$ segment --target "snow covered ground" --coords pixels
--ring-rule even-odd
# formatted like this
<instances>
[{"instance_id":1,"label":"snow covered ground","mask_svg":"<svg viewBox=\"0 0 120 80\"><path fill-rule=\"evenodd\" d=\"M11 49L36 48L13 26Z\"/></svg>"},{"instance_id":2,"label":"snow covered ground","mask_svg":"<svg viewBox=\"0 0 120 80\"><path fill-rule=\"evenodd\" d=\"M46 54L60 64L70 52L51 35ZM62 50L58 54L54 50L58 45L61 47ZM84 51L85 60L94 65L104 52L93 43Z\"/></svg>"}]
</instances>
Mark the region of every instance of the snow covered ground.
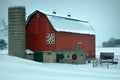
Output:
<instances>
[{"instance_id":1,"label":"snow covered ground","mask_svg":"<svg viewBox=\"0 0 120 80\"><path fill-rule=\"evenodd\" d=\"M114 67L112 67L108 69L105 67L97 67L93 68L91 62L90 64L80 65L65 64L55 63L40 63L28 60L23 59L16 57L8 56L7 54L3 54L7 50L1 51L0 52L0 80L97 80L120 80L120 69L119 67L115 68L115 64ZM119 66L120 66L120 65L116 65Z\"/></svg>"}]
</instances>

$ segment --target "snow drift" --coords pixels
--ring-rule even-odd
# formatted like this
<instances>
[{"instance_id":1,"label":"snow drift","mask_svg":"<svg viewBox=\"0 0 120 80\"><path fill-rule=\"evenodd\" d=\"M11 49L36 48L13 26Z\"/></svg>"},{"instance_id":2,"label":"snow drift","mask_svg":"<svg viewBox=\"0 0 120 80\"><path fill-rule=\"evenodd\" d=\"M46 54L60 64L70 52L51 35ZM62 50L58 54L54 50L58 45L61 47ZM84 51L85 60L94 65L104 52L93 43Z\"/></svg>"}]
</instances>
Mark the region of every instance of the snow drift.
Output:
<instances>
[{"instance_id":1,"label":"snow drift","mask_svg":"<svg viewBox=\"0 0 120 80\"><path fill-rule=\"evenodd\" d=\"M100 80L120 80L120 75L119 77L120 71L120 69L116 68L112 68L108 69L104 67L98 67L94 68L93 69L92 64L80 65L64 64L52 63L40 63L28 60L23 59L16 57L9 56L6 54L0 54L0 80L97 80L95 79Z\"/></svg>"}]
</instances>

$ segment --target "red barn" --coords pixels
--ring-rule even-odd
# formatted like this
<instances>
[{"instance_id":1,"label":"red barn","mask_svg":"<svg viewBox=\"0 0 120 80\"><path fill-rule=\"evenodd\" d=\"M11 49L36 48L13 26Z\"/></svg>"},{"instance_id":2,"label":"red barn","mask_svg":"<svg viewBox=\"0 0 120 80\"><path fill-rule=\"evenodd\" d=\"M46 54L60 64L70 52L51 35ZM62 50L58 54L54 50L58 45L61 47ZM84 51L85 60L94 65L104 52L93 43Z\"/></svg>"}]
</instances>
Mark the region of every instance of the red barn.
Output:
<instances>
[{"instance_id":1,"label":"red barn","mask_svg":"<svg viewBox=\"0 0 120 80\"><path fill-rule=\"evenodd\" d=\"M80 42L82 43L80 48L81 48L82 51L86 51L88 53L86 57L89 58L95 58L95 34L93 29L89 24L89 22L75 19L73 19L69 17L62 17L54 15L49 15L36 10L36 11L32 13L32 14L28 16L28 18L26 26L26 48L31 50L35 52L55 52L57 50L77 50L77 43Z\"/></svg>"}]
</instances>

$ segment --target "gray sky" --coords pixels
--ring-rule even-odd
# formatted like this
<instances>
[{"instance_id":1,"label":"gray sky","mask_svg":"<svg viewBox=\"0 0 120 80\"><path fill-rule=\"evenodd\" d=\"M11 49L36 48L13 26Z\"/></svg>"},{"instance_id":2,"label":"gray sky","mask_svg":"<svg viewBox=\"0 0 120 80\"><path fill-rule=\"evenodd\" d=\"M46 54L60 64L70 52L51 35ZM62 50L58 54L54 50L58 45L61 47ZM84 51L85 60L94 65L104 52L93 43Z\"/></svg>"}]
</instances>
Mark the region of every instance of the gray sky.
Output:
<instances>
[{"instance_id":1,"label":"gray sky","mask_svg":"<svg viewBox=\"0 0 120 80\"><path fill-rule=\"evenodd\" d=\"M38 10L43 12L52 14L52 11L56 10L57 14L57 15L66 16L69 12L72 16L72 18L74 18L82 20L89 21L95 30L96 34L96 44L97 46L101 46L103 41L105 41L110 40L108 39L112 37L116 38L120 38L120 5L120 0L0 0L0 19L5 19L7 23L8 13L8 6L15 4L17 4L13 2L17 1L21 1L18 3L26 6L26 12L27 16L33 12L33 11Z\"/></svg>"}]
</instances>

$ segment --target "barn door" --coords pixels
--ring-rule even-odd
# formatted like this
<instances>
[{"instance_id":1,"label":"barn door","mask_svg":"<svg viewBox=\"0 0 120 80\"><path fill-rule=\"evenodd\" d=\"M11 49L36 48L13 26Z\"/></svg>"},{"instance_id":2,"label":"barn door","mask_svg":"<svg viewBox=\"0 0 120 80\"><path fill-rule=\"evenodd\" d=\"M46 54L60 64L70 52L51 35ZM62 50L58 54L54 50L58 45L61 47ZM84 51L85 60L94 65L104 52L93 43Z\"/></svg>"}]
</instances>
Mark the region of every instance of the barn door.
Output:
<instances>
[{"instance_id":1,"label":"barn door","mask_svg":"<svg viewBox=\"0 0 120 80\"><path fill-rule=\"evenodd\" d=\"M43 62L43 52L35 52L34 55L34 60L38 62Z\"/></svg>"},{"instance_id":2,"label":"barn door","mask_svg":"<svg viewBox=\"0 0 120 80\"><path fill-rule=\"evenodd\" d=\"M61 61L59 59L59 54L56 54L56 62L57 62Z\"/></svg>"}]
</instances>

